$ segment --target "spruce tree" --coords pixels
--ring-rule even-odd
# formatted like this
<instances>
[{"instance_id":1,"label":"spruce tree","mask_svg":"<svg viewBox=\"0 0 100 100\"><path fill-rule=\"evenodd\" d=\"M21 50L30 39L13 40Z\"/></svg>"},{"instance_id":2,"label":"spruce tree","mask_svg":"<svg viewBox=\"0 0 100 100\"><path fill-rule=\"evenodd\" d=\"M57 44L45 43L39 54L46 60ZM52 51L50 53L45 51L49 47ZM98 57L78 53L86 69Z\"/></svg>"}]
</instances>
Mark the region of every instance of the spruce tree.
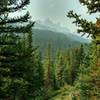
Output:
<instances>
[{"instance_id":1,"label":"spruce tree","mask_svg":"<svg viewBox=\"0 0 100 100\"><path fill-rule=\"evenodd\" d=\"M72 58L72 51L71 50L67 50L67 52L65 52L64 57L65 68L64 73L64 77L65 83L70 84L72 83L71 72Z\"/></svg>"},{"instance_id":2,"label":"spruce tree","mask_svg":"<svg viewBox=\"0 0 100 100\"><path fill-rule=\"evenodd\" d=\"M53 62L52 51L51 44L49 41L48 46L46 51L46 55L43 62L44 70L44 84L45 82L44 88L45 92L44 90L45 94L44 98L45 96L45 100L46 100L51 96L54 89L56 89L56 82L55 71L54 60Z\"/></svg>"},{"instance_id":3,"label":"spruce tree","mask_svg":"<svg viewBox=\"0 0 100 100\"><path fill-rule=\"evenodd\" d=\"M69 79L68 77L69 82L68 83L72 85L73 85L78 76L79 69L84 57L84 49L82 44L80 47L72 49L71 52L70 56L71 62L71 63L68 69L69 69L68 72L69 70L68 74L69 72Z\"/></svg>"},{"instance_id":4,"label":"spruce tree","mask_svg":"<svg viewBox=\"0 0 100 100\"><path fill-rule=\"evenodd\" d=\"M49 42L47 49L46 57L44 62L45 72L45 85L46 87L51 89L53 86L52 87L53 83L53 73L52 75L53 70L53 66L52 55L52 51L51 44Z\"/></svg>"},{"instance_id":5,"label":"spruce tree","mask_svg":"<svg viewBox=\"0 0 100 100\"><path fill-rule=\"evenodd\" d=\"M33 88L30 88L34 91L33 94L34 92L34 97L32 98L37 99L39 99L44 100L41 98L43 98L45 94L44 93L44 72L42 60L41 53L37 50L36 50L34 55L33 58L34 63L32 64L34 64L33 69L34 70L33 73Z\"/></svg>"},{"instance_id":6,"label":"spruce tree","mask_svg":"<svg viewBox=\"0 0 100 100\"><path fill-rule=\"evenodd\" d=\"M88 97L84 99L97 100L99 100L100 96L100 73L99 75L100 71L100 18L98 17L96 22L94 24L92 21L90 22L85 19L84 19L80 17L82 16L78 15L72 11L71 10L68 14L68 17L73 18L75 18L75 21L72 23L77 23L75 24L79 27L78 31L79 33L83 33L83 35L88 34L90 34L87 36L90 36L91 35L93 40L92 41L91 56L90 55L91 60L90 61L90 65L88 69L87 74L84 74L81 79L83 83L82 85L81 83L81 87L80 90L84 92L82 93L86 93L82 95L84 96L82 97ZM80 2L81 3L88 8L88 13L91 14L96 13L98 12L99 14L100 10L100 0L79 0Z\"/></svg>"},{"instance_id":7,"label":"spruce tree","mask_svg":"<svg viewBox=\"0 0 100 100\"><path fill-rule=\"evenodd\" d=\"M65 64L64 65L65 61L64 63L64 57L62 56L64 56L62 51L58 51L60 52L57 52L56 63L56 67L57 71L56 69L57 73L57 77L56 75L57 79L57 87L59 87L59 88L63 86L64 86L64 76Z\"/></svg>"},{"instance_id":8,"label":"spruce tree","mask_svg":"<svg viewBox=\"0 0 100 100\"><path fill-rule=\"evenodd\" d=\"M29 95L34 94L30 92L32 91L28 91L28 87L29 89L33 80L33 78L31 76L33 72L32 73L32 68L30 64L29 65L25 65L26 61L26 57L28 62L30 58L31 60L31 56L32 50L30 52L26 53L26 49L28 49L24 46L22 46L24 42L22 43L23 34L30 33L31 27L32 27L34 23L33 22L29 22L30 16L28 12L25 15L17 17L12 18L8 15L11 13L13 13L24 9L26 5L30 4L29 3L29 0L18 0L20 1L14 0L1 0L0 3L0 99L7 100L13 100L17 99L22 100L22 98L27 99ZM29 75L26 76L27 72L30 73L30 78L26 77ZM22 25L20 24L23 23L28 23L24 25ZM32 80L30 79L32 78ZM29 67L31 68L28 68Z\"/></svg>"}]
</instances>

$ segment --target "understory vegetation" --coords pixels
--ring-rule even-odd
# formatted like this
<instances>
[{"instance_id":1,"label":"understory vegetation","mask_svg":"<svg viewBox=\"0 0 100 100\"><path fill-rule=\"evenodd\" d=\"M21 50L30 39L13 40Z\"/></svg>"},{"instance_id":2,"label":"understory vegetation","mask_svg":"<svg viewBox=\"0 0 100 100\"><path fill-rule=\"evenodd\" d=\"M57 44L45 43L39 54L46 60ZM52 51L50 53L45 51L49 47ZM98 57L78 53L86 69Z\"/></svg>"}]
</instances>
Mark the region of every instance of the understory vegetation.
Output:
<instances>
[{"instance_id":1,"label":"understory vegetation","mask_svg":"<svg viewBox=\"0 0 100 100\"><path fill-rule=\"evenodd\" d=\"M54 52L52 51L53 49L52 44L48 42L48 46L46 47L41 51L40 52L39 48L33 45L33 38L32 40L33 34L32 27L34 27L34 22L31 21L29 12L26 11L26 13L17 17L9 16L9 14L16 12L20 12L26 9L26 6L30 4L30 0L0 0L0 100L100 100L100 18L98 17L96 22L95 23L91 22L89 22L85 19L81 18L81 16L71 11L67 14L68 17L73 18L76 20L72 23L74 23L79 27L78 32L81 33L85 33L82 35L89 34L92 38L92 42L89 44L82 44L76 47L67 48L63 50L59 49ZM88 8L88 12L89 14L93 14L97 12L99 13L100 11L100 0L79 0L81 4L82 4Z\"/></svg>"}]
</instances>

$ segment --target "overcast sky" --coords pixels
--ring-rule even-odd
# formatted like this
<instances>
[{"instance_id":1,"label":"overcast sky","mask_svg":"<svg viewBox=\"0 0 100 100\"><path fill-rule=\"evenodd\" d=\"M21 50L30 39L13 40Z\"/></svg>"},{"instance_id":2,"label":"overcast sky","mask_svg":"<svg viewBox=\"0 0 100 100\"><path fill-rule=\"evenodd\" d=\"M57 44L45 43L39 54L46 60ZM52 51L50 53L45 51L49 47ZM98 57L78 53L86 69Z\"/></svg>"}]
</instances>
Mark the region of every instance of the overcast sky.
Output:
<instances>
[{"instance_id":1,"label":"overcast sky","mask_svg":"<svg viewBox=\"0 0 100 100\"><path fill-rule=\"evenodd\" d=\"M90 17L86 14L87 10L86 8L81 5L80 4L78 0L31 0L31 2L29 8L30 14L31 12L32 19L37 20L44 20L49 18L50 19L54 22L56 23L60 23L61 25L66 27L70 29L70 31L75 32L76 30L76 26L71 23L72 19L71 21L70 19L66 17L67 13L69 10L73 10L79 14L82 14L83 17L88 19L89 20L95 20L93 15L93 18L91 15Z\"/></svg>"}]
</instances>

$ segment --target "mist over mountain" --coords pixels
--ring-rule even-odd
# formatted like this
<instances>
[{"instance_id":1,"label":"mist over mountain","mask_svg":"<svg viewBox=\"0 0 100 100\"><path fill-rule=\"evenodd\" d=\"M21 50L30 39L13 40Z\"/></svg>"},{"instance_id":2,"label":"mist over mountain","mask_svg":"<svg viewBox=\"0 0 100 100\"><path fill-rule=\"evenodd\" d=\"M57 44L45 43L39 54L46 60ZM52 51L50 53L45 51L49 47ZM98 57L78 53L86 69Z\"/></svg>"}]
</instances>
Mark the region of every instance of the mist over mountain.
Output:
<instances>
[{"instance_id":1,"label":"mist over mountain","mask_svg":"<svg viewBox=\"0 0 100 100\"><path fill-rule=\"evenodd\" d=\"M46 49L48 45L48 43L51 43L53 50L54 53L57 49L62 49L62 50L70 48L74 48L80 46L82 44L89 44L90 42L90 40L88 39L86 39L80 36L74 34L70 32L70 30L65 27L63 27L59 24L61 23L54 23L50 20L48 19L44 21L36 21L35 26L33 28L33 37L34 45L39 46L40 50L43 51L45 47Z\"/></svg>"},{"instance_id":2,"label":"mist over mountain","mask_svg":"<svg viewBox=\"0 0 100 100\"><path fill-rule=\"evenodd\" d=\"M70 32L70 30L66 27L63 26L59 23L55 23L48 18L49 19L47 19L43 21L37 20L35 24L35 27L33 28L39 29L48 30L56 32L60 32L65 33L66 32Z\"/></svg>"},{"instance_id":3,"label":"mist over mountain","mask_svg":"<svg viewBox=\"0 0 100 100\"><path fill-rule=\"evenodd\" d=\"M56 32L63 34L68 35L66 36L76 41L88 43L89 42L91 42L91 40L87 38L85 38L81 36L77 35L77 33L71 33L69 29L68 28L63 26L59 23L55 23L51 20L49 18L43 21L37 20L33 29L47 30L50 31L54 32L58 33Z\"/></svg>"}]
</instances>

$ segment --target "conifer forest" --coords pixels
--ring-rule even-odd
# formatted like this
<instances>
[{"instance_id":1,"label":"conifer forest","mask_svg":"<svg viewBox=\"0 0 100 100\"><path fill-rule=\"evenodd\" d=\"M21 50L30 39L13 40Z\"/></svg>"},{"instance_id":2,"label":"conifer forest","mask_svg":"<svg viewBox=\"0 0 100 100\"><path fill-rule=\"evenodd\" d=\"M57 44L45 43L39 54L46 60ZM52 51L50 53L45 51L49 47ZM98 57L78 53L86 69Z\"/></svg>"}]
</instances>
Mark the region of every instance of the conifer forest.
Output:
<instances>
[{"instance_id":1,"label":"conifer forest","mask_svg":"<svg viewBox=\"0 0 100 100\"><path fill-rule=\"evenodd\" d=\"M48 19L48 24L44 25L43 22L40 26L41 21L34 20L35 12L31 9L31 12L28 7L30 7L35 0L0 0L0 100L100 100L100 0L77 0L81 7L85 7L88 16L95 16L95 19L91 20L86 19L81 14L76 12L72 9L65 13L65 17L70 21L70 24L77 28L77 33L80 33L80 35L66 32L63 34L64 29L56 23L53 27L53 23ZM53 0L37 0L38 1L53 1ZM56 31L53 29L56 25ZM63 2L64 0L58 0L58 1ZM50 7L54 7L53 3ZM74 31L74 28L69 27ZM68 0L65 0L67 3ZM73 1L75 0L70 0Z\"/></svg>"}]
</instances>

